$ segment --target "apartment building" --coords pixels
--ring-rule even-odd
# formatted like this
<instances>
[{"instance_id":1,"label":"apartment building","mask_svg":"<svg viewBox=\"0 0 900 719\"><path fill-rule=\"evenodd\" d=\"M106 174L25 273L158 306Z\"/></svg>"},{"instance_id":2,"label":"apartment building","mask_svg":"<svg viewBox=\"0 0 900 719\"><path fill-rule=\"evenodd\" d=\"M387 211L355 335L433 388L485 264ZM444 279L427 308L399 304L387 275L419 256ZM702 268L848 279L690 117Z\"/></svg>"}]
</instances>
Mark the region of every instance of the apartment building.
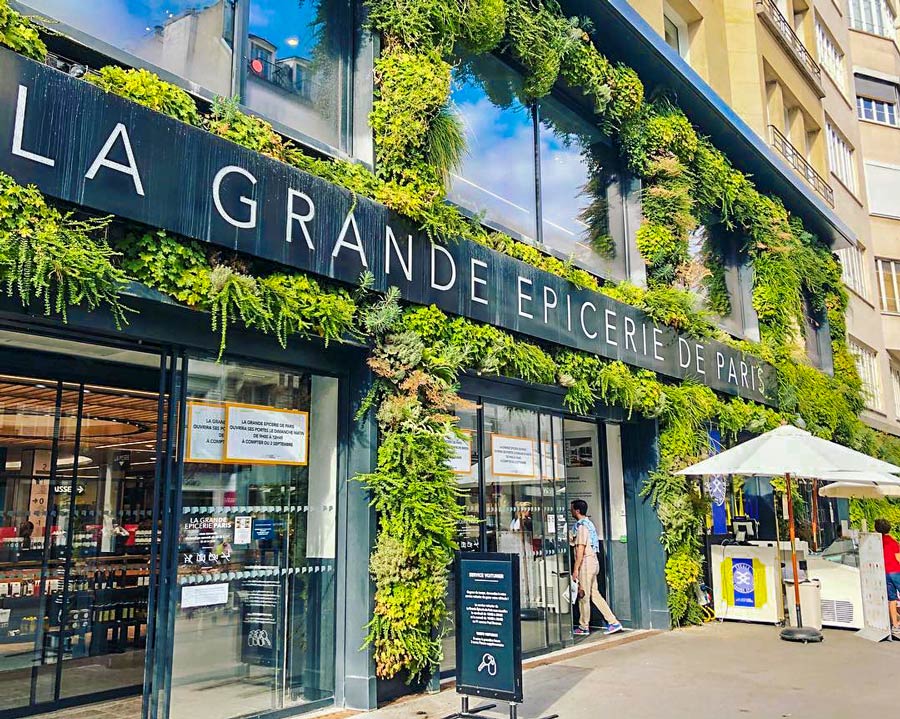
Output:
<instances>
[{"instance_id":1,"label":"apartment building","mask_svg":"<svg viewBox=\"0 0 900 719\"><path fill-rule=\"evenodd\" d=\"M851 301L848 314L848 335L866 390L868 408L863 418L872 426L894 433L900 432L900 299L897 274L900 270L900 111L897 106L900 71L896 0L633 0L632 5L682 57L780 157L828 207L832 208L856 238L856 247L839 250Z\"/></svg>"}]
</instances>

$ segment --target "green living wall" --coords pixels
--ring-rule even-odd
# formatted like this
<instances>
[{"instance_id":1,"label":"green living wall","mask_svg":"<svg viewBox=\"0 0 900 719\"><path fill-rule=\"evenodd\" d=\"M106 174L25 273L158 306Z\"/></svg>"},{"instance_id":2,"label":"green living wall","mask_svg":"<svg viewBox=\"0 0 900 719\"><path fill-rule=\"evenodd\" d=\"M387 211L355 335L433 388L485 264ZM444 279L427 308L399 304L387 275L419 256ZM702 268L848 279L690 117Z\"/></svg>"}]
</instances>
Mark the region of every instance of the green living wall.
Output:
<instances>
[{"instance_id":1,"label":"green living wall","mask_svg":"<svg viewBox=\"0 0 900 719\"><path fill-rule=\"evenodd\" d=\"M372 343L369 363L375 379L364 410L374 412L381 433L377 467L365 481L380 521L370 567L377 591L369 635L379 677L427 675L440 665L448 570L459 522L470 521L457 506L455 478L447 466L447 434L455 431L456 383L464 371L564 386L568 408L588 414L598 401L659 421L660 462L644 489L662 521L671 619L676 626L702 621L694 590L702 570L700 549L706 508L695 483L673 472L708 454L707 429L714 424L730 442L742 431L761 432L801 416L811 432L894 462L900 459L899 441L868 428L857 418L863 406L860 381L846 343L845 313L848 302L836 257L774 198L762 194L666 99L648 100L638 76L628 67L611 63L596 48L601 36L584 20L566 17L553 0L368 0L369 24L384 41L375 71L376 99L370 122L376 142L375 171L344 161L318 159L280 137L266 122L242 113L234 100L218 99L204 115L188 94L147 72L108 67L86 78L98 86L372 198L413 219L437 243L466 238L646 311L654 319L699 338L716 338L775 364L779 377L779 410L719 395L700 385L662 381L653 373L584 353L541 344L428 307L402 307L394 291L378 297L363 286L353 291L244 256L222 252L183 238L111 225L111 218L82 221L53 207L36 191L0 174L0 282L24 303L43 301L46 312L63 316L69 306L105 307L124 323L129 313L120 293L130 279L149 285L187 305L208 312L224 352L229 326L236 322L275 336L284 346L291 335ZM471 54L494 52L512 59L524 71L523 102L539 99L560 82L581 92L593 107L597 126L613 139L628 169L642 180L643 222L637 233L637 246L647 265L648 287L604 284L586 272L466 218L445 201L445 178L466 148L460 125L449 104L452 65L460 48ZM728 313L718 236L741 236L754 270L753 303L759 318L762 342L736 341L715 328L708 311ZM806 363L802 331L805 302L829 320L836 373L828 376ZM0 43L40 61L47 53L36 26L0 1ZM711 230L704 256L707 308L687 288L689 234L701 225ZM592 242L602 254L607 244L599 231Z\"/></svg>"}]
</instances>

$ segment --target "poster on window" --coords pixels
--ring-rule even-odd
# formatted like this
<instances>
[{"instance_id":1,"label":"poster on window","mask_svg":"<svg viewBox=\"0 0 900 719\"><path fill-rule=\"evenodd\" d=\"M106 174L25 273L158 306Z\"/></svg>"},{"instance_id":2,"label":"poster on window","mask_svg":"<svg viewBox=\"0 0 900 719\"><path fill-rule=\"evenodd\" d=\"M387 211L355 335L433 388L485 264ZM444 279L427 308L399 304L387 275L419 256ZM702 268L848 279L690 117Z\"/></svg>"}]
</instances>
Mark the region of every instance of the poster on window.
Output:
<instances>
[{"instance_id":1,"label":"poster on window","mask_svg":"<svg viewBox=\"0 0 900 719\"><path fill-rule=\"evenodd\" d=\"M222 463L224 455L225 406L223 404L197 401L188 401L187 406L187 438L185 456L185 462L204 463Z\"/></svg>"},{"instance_id":2,"label":"poster on window","mask_svg":"<svg viewBox=\"0 0 900 719\"><path fill-rule=\"evenodd\" d=\"M496 476L532 478L536 477L535 466L535 453L534 444L532 439L493 434L491 438L492 473Z\"/></svg>"},{"instance_id":3,"label":"poster on window","mask_svg":"<svg viewBox=\"0 0 900 719\"><path fill-rule=\"evenodd\" d=\"M271 407L232 403L227 403L225 411L225 461L243 464L308 465L309 426L309 414L303 411L276 409Z\"/></svg>"},{"instance_id":4,"label":"poster on window","mask_svg":"<svg viewBox=\"0 0 900 719\"><path fill-rule=\"evenodd\" d=\"M472 433L468 431L463 431L464 437L460 437L453 432L448 435L447 440L450 450L449 466L455 474L466 475L470 474L472 467Z\"/></svg>"}]
</instances>

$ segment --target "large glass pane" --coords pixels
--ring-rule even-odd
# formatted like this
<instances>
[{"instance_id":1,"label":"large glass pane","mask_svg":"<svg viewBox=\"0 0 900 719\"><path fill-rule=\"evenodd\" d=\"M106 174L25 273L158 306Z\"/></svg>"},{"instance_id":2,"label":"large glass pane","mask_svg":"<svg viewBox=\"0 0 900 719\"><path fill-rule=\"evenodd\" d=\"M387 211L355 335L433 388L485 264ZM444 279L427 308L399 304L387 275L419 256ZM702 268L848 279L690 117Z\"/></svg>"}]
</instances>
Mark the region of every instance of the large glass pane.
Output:
<instances>
[{"instance_id":1,"label":"large glass pane","mask_svg":"<svg viewBox=\"0 0 900 719\"><path fill-rule=\"evenodd\" d=\"M475 214L482 214L487 223L530 239L536 238L536 206L533 120L531 110L520 102L517 94L521 89L521 77L491 55L476 58L466 58L454 73L452 99L465 127L467 150L461 167L451 178L450 199Z\"/></svg>"},{"instance_id":2,"label":"large glass pane","mask_svg":"<svg viewBox=\"0 0 900 719\"><path fill-rule=\"evenodd\" d=\"M572 257L591 271L606 277L625 279L627 273L621 191L614 157L598 128L552 98L541 100L539 111L543 243L566 257Z\"/></svg>"},{"instance_id":3,"label":"large glass pane","mask_svg":"<svg viewBox=\"0 0 900 719\"><path fill-rule=\"evenodd\" d=\"M605 538L608 543L609 570L610 578L608 599L619 620L626 623L632 620L632 601L630 587L630 572L624 477L621 438L621 426L612 424L606 426L610 508L609 517L609 528Z\"/></svg>"},{"instance_id":4,"label":"large glass pane","mask_svg":"<svg viewBox=\"0 0 900 719\"><path fill-rule=\"evenodd\" d=\"M245 104L259 113L331 146L339 147L341 143L341 121L346 105L346 65L344 61L349 55L351 35L351 9L348 0L251 0L249 10L247 76L244 94Z\"/></svg>"},{"instance_id":5,"label":"large glass pane","mask_svg":"<svg viewBox=\"0 0 900 719\"><path fill-rule=\"evenodd\" d=\"M338 381L330 378L224 362L189 361L187 433L178 570L179 593L175 620L171 718L229 719L329 699L334 692L334 638L335 516L337 469Z\"/></svg>"},{"instance_id":6,"label":"large glass pane","mask_svg":"<svg viewBox=\"0 0 900 719\"><path fill-rule=\"evenodd\" d=\"M125 51L148 63L199 85L212 93L230 96L233 58L234 0L104 0L100 2L76 2L72 0L27 0L27 5L40 15L58 21Z\"/></svg>"},{"instance_id":7,"label":"large glass pane","mask_svg":"<svg viewBox=\"0 0 900 719\"><path fill-rule=\"evenodd\" d=\"M452 438L455 451L453 462L453 469L457 476L459 493L457 501L473 521L462 524L459 528L457 539L461 551L479 551L480 526L477 520L480 514L479 501L480 470L478 452L478 415L475 407L468 405L457 407L456 413L459 418L458 428L463 432L463 438ZM448 619L450 626L443 642L444 657L441 666L444 672L455 668L456 657L455 650L455 629L453 625L456 591L455 587L456 577L452 570L448 585L447 599Z\"/></svg>"},{"instance_id":8,"label":"large glass pane","mask_svg":"<svg viewBox=\"0 0 900 719\"><path fill-rule=\"evenodd\" d=\"M486 487L488 551L519 554L520 558L520 584L523 652L531 652L545 648L548 644L546 584L548 574L544 552L544 536L546 523L541 475L540 441L538 431L538 414L531 410L488 404L484 404L485 482Z\"/></svg>"}]
</instances>

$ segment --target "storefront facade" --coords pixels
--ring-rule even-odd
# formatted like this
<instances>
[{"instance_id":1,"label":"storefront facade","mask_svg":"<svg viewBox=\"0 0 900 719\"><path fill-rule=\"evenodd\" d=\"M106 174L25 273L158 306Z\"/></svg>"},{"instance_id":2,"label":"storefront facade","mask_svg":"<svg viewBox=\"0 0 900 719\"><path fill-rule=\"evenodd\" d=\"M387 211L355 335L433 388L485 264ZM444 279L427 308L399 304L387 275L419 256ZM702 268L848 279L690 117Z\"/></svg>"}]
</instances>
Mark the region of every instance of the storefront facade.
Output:
<instances>
[{"instance_id":1,"label":"storefront facade","mask_svg":"<svg viewBox=\"0 0 900 719\"><path fill-rule=\"evenodd\" d=\"M285 349L270 335L234 324L223 355L208 316L136 282L126 292L127 325L102 312L71 307L67 323L43 316L40 302L24 308L9 298L0 305L2 552L0 575L0 719L9 719L120 696L140 696L140 719L286 717L327 706L369 709L396 689L378 678L366 634L376 600L368 568L379 520L358 477L378 467L378 424L365 402L374 380L366 336L340 343L290 338ZM109 233L119 238L133 227L169 233L348 288L397 289L403 300L560 348L570 348L765 405L775 404L775 368L732 344L691 337L629 305L474 241L436 244L413 221L337 185L88 84L80 76L109 62L146 68L203 99L233 97L306 150L371 163L372 40L361 28L359 6L252 0L182 3L163 13L152 2L120 3L120 22L64 3L33 1L14 5L58 21L48 65L0 48L0 171L68 208L116 217ZM570 581L570 502L586 500L601 539L601 587L623 625L636 629L670 626L660 520L643 490L658 460L658 422L603 403L576 415L564 401L565 388L471 372L462 376L452 463L465 513L476 521L459 527L460 550L516 552L521 559L524 652L533 655L572 645L573 609L562 596ZM449 197L466 214L608 282L646 280L634 236L641 221L640 188L578 100L561 91L529 106L513 99L522 80L510 64L492 55L464 60L454 82L454 101L482 132L451 179ZM733 303L718 325L738 339L759 339L747 262L735 248L723 276ZM598 181L595 207L609 253L582 241L582 187ZM820 367L830 363L826 323L809 334ZM454 669L452 628L444 641L443 674Z\"/></svg>"}]
</instances>

